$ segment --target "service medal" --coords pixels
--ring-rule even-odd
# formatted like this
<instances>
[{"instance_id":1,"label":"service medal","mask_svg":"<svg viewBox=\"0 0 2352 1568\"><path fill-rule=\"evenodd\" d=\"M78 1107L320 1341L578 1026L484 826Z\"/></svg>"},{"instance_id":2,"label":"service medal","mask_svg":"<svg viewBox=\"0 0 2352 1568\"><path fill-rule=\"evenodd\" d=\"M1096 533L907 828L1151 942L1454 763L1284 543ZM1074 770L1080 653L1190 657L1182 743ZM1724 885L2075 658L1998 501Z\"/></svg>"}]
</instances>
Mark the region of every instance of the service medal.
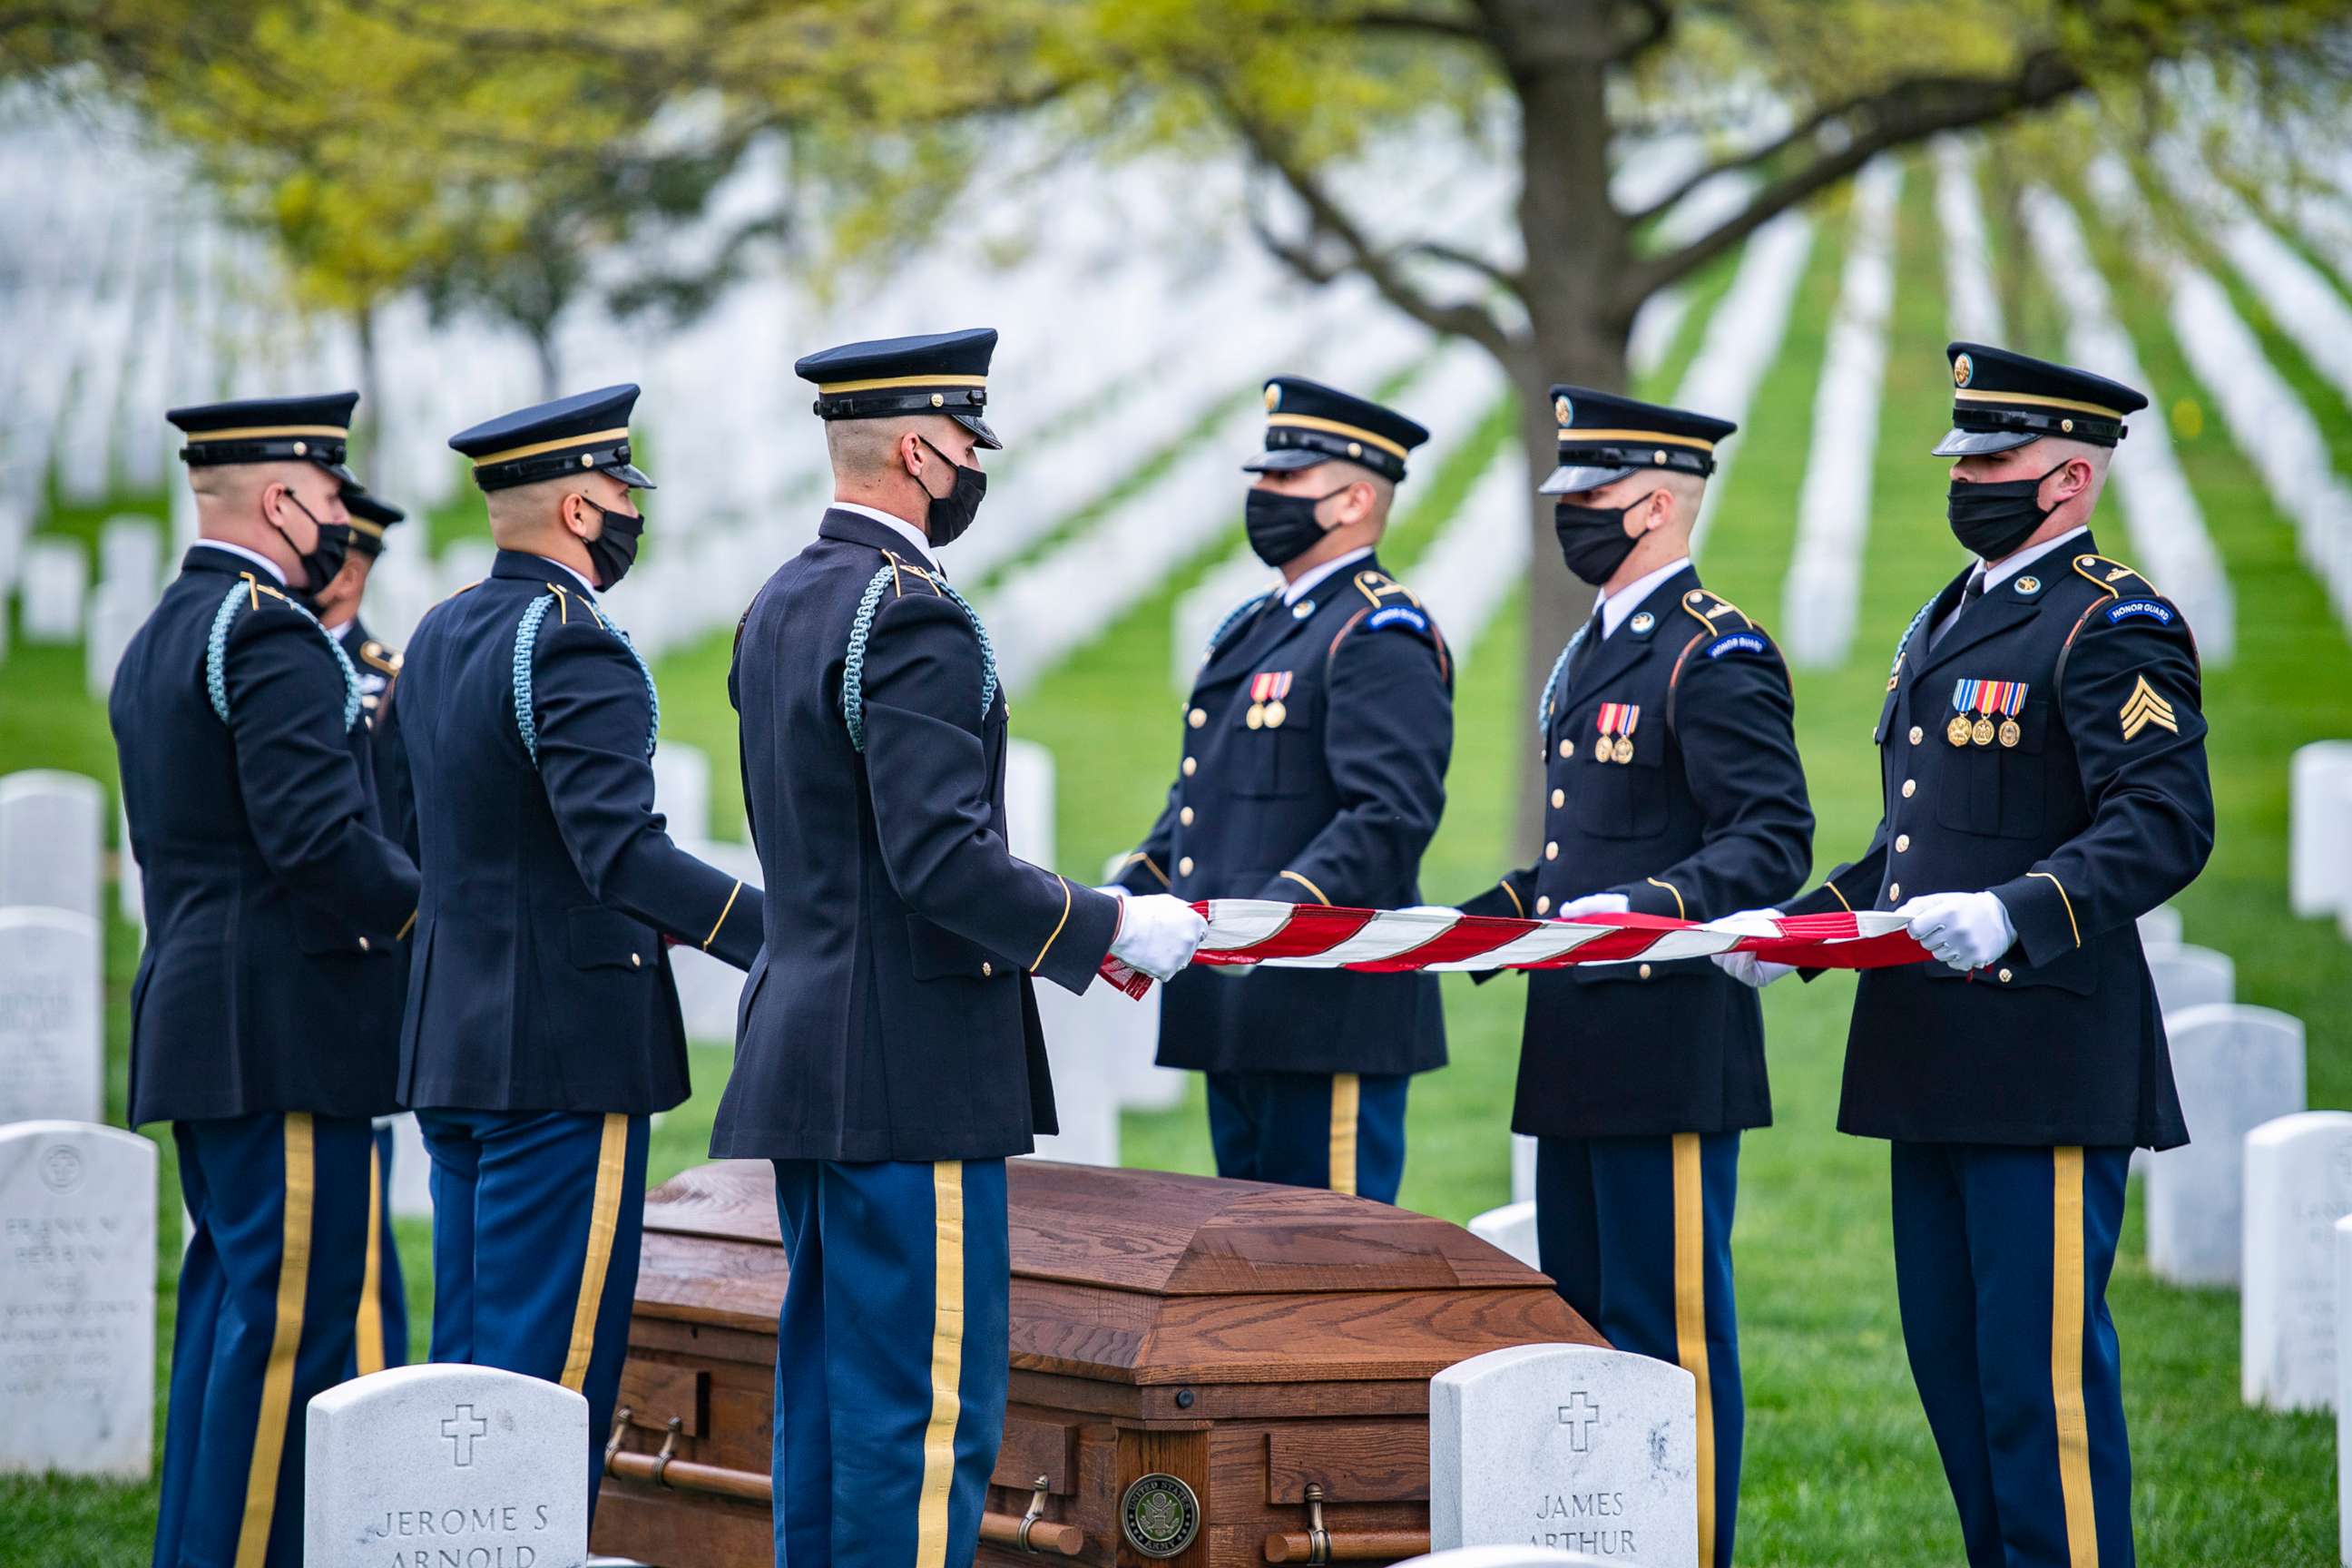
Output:
<instances>
[{"instance_id":1,"label":"service medal","mask_svg":"<svg viewBox=\"0 0 2352 1568\"><path fill-rule=\"evenodd\" d=\"M1993 742L1995 736L1995 727L1989 717L1980 717L1976 720L1971 731L1971 738L1977 746L1988 746Z\"/></svg>"},{"instance_id":2,"label":"service medal","mask_svg":"<svg viewBox=\"0 0 2352 1568\"><path fill-rule=\"evenodd\" d=\"M1605 763L1611 760L1612 752L1611 738L1603 734L1595 741L1593 755L1595 761Z\"/></svg>"},{"instance_id":3,"label":"service medal","mask_svg":"<svg viewBox=\"0 0 2352 1568\"><path fill-rule=\"evenodd\" d=\"M2013 718L2004 720L1999 728L1998 738L2000 745L2006 748L2015 748L2021 739L2021 728Z\"/></svg>"},{"instance_id":4,"label":"service medal","mask_svg":"<svg viewBox=\"0 0 2352 1568\"><path fill-rule=\"evenodd\" d=\"M1286 717L1286 704L1278 699L1265 703L1263 714L1263 721L1265 728L1272 729L1282 727Z\"/></svg>"},{"instance_id":5,"label":"service medal","mask_svg":"<svg viewBox=\"0 0 2352 1568\"><path fill-rule=\"evenodd\" d=\"M1254 701L1245 712L1245 722L1248 728L1255 730L1262 728L1265 723L1265 704Z\"/></svg>"},{"instance_id":6,"label":"service medal","mask_svg":"<svg viewBox=\"0 0 2352 1568\"><path fill-rule=\"evenodd\" d=\"M1622 764L1631 762L1633 751L1630 737L1636 728L1640 709L1638 705L1617 702L1603 702L1596 713L1595 727L1599 733L1594 749L1594 760L1601 762L1613 761Z\"/></svg>"},{"instance_id":7,"label":"service medal","mask_svg":"<svg viewBox=\"0 0 2352 1568\"><path fill-rule=\"evenodd\" d=\"M1951 745L1958 747L1967 744L1969 739L1970 726L1966 717L1956 714L1948 722L1946 730L1947 739Z\"/></svg>"},{"instance_id":8,"label":"service medal","mask_svg":"<svg viewBox=\"0 0 2352 1568\"><path fill-rule=\"evenodd\" d=\"M1612 752L1613 761L1621 765L1630 763L1633 755L1633 746L1629 738L1620 736L1614 742Z\"/></svg>"}]
</instances>

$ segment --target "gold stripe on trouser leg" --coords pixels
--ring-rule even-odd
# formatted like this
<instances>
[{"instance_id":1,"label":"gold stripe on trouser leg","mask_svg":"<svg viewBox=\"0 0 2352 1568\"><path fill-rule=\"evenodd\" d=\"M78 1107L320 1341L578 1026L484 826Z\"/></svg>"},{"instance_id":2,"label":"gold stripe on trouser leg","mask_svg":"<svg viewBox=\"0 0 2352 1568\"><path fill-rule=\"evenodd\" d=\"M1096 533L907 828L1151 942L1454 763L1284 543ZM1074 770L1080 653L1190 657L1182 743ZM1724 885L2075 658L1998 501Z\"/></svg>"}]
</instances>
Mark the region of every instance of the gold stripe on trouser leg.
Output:
<instances>
[{"instance_id":1,"label":"gold stripe on trouser leg","mask_svg":"<svg viewBox=\"0 0 2352 1568\"><path fill-rule=\"evenodd\" d=\"M610 1112L604 1117L595 1184L579 1293L565 1364L560 1381L566 1389L581 1392L592 1359L600 1305L616 1230L627 1153L628 1117Z\"/></svg>"},{"instance_id":2,"label":"gold stripe on trouser leg","mask_svg":"<svg viewBox=\"0 0 2352 1568\"><path fill-rule=\"evenodd\" d=\"M1673 1136L1674 1264L1675 1331L1678 1363L1696 1379L1698 1553L1702 1565L1714 1563L1716 1525L1716 1458L1705 1302L1705 1215L1699 1135L1687 1132Z\"/></svg>"},{"instance_id":3,"label":"gold stripe on trouser leg","mask_svg":"<svg viewBox=\"0 0 2352 1568\"><path fill-rule=\"evenodd\" d=\"M2083 1372L2086 1289L2083 1150L2077 1146L2053 1149L2053 1233L2051 1366L2061 1485L2070 1563L2074 1568L2096 1568L2099 1558L2089 1460L2089 1445Z\"/></svg>"},{"instance_id":4,"label":"gold stripe on trouser leg","mask_svg":"<svg viewBox=\"0 0 2352 1568\"><path fill-rule=\"evenodd\" d=\"M362 1290L355 1321L355 1368L363 1376L383 1370L385 1364L381 1293L382 1286L383 1168L382 1146L370 1137L370 1181Z\"/></svg>"},{"instance_id":5,"label":"gold stripe on trouser leg","mask_svg":"<svg viewBox=\"0 0 2352 1568\"><path fill-rule=\"evenodd\" d=\"M916 1568L943 1568L948 1550L950 1494L955 1468L955 1436L961 1411L960 1385L965 1322L964 1292L964 1215L961 1161L943 1161L933 1163L935 1221L934 1325L930 1364L931 1406L923 1441L923 1468L919 1497Z\"/></svg>"},{"instance_id":6,"label":"gold stripe on trouser leg","mask_svg":"<svg viewBox=\"0 0 2352 1568\"><path fill-rule=\"evenodd\" d=\"M281 1248L275 1320L259 1404L235 1568L259 1568L265 1562L272 1527L305 1306L312 1242L315 1173L313 1123L309 1113L287 1113L283 1119L283 1207Z\"/></svg>"},{"instance_id":7,"label":"gold stripe on trouser leg","mask_svg":"<svg viewBox=\"0 0 2352 1568\"><path fill-rule=\"evenodd\" d=\"M1350 1073L1334 1074L1331 1086L1328 1149L1328 1184L1331 1191L1351 1194L1358 1193L1358 1156L1360 1086L1359 1075Z\"/></svg>"}]
</instances>

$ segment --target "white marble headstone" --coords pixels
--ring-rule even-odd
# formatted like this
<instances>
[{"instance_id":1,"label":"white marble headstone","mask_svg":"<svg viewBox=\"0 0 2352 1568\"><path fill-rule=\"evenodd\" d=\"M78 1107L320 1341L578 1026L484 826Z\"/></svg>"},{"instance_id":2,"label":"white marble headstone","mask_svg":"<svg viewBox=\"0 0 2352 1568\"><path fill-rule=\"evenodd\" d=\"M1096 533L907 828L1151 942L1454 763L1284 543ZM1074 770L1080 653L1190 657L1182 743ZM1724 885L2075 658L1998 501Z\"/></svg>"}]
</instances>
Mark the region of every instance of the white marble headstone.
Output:
<instances>
[{"instance_id":1,"label":"white marble headstone","mask_svg":"<svg viewBox=\"0 0 2352 1568\"><path fill-rule=\"evenodd\" d=\"M2338 1353L2336 1372L2337 1467L2339 1506L2339 1560L2352 1565L2352 1354ZM2337 1220L2333 1232L2336 1312L2336 1331L2339 1348L2352 1336L2352 1215Z\"/></svg>"},{"instance_id":2,"label":"white marble headstone","mask_svg":"<svg viewBox=\"0 0 2352 1568\"><path fill-rule=\"evenodd\" d=\"M1540 1268L1535 1205L1532 1199L1513 1204L1475 1215L1466 1227L1473 1233L1533 1268Z\"/></svg>"},{"instance_id":3,"label":"white marble headstone","mask_svg":"<svg viewBox=\"0 0 2352 1568\"><path fill-rule=\"evenodd\" d=\"M2179 910L2166 903L2141 914L2137 923L2139 935L2144 946L2151 950L2177 946L2183 939L2183 920Z\"/></svg>"},{"instance_id":4,"label":"white marble headstone","mask_svg":"<svg viewBox=\"0 0 2352 1568\"><path fill-rule=\"evenodd\" d=\"M1531 1546L1513 1545L1491 1545L1455 1548L1403 1560L1396 1568L1605 1568L1613 1563L1622 1566L1626 1561Z\"/></svg>"},{"instance_id":5,"label":"white marble headstone","mask_svg":"<svg viewBox=\"0 0 2352 1568\"><path fill-rule=\"evenodd\" d=\"M142 1481L150 1473L154 1383L157 1153L152 1142L129 1132L79 1121L36 1120L0 1125L0 1474L55 1471Z\"/></svg>"},{"instance_id":6,"label":"white marble headstone","mask_svg":"<svg viewBox=\"0 0 2352 1568\"><path fill-rule=\"evenodd\" d=\"M496 1369L430 1363L388 1370L348 1382L314 1397L307 1410L304 1568L435 1568L444 1563L488 1568L581 1568L586 1561L588 1411L584 1397L561 1385Z\"/></svg>"},{"instance_id":7,"label":"white marble headstone","mask_svg":"<svg viewBox=\"0 0 2352 1568\"><path fill-rule=\"evenodd\" d=\"M2146 1173L2147 1258L2154 1274L2183 1286L2236 1284L2242 1261L2244 1135L2264 1122L2305 1109L2305 1036L2301 1020L2271 1009L2231 1004L2189 1008L2166 1018L2175 1076L2191 1142L2183 1147L2150 1155Z\"/></svg>"},{"instance_id":8,"label":"white marble headstone","mask_svg":"<svg viewBox=\"0 0 2352 1568\"><path fill-rule=\"evenodd\" d=\"M71 772L43 769L22 771L0 776L0 906L37 905L68 910L95 919L102 913L100 887L106 791L97 780Z\"/></svg>"},{"instance_id":9,"label":"white marble headstone","mask_svg":"<svg viewBox=\"0 0 2352 1568\"><path fill-rule=\"evenodd\" d=\"M1128 1010L1112 1014L1104 1021L1111 1026L1097 1043L1109 1067L1114 1091L1122 1109L1150 1111L1172 1110L1183 1104L1189 1076L1184 1070L1159 1066L1156 1060L1163 988L1156 985ZM1126 855L1118 853L1108 858L1097 881L1108 887L1117 879Z\"/></svg>"},{"instance_id":10,"label":"white marble headstone","mask_svg":"<svg viewBox=\"0 0 2352 1568\"><path fill-rule=\"evenodd\" d=\"M1036 1156L1069 1163L1115 1166L1119 1163L1120 1059L1114 1044L1147 1005L1156 1009L1156 993L1149 1004L1139 1004L1097 980L1081 995L1046 981L1034 987L1051 1072L1059 1132L1036 1139ZM1056 863L1055 763L1051 750L1036 742L1015 739L1008 743L1006 760L1006 836L1011 851L1024 860L1050 868Z\"/></svg>"},{"instance_id":11,"label":"white marble headstone","mask_svg":"<svg viewBox=\"0 0 2352 1568\"><path fill-rule=\"evenodd\" d=\"M2292 758L2290 783L2290 904L2294 914L2306 917L2335 912L2352 901L2352 740L2314 742L2298 748Z\"/></svg>"},{"instance_id":12,"label":"white marble headstone","mask_svg":"<svg viewBox=\"0 0 2352 1568\"><path fill-rule=\"evenodd\" d=\"M1536 1194L1536 1180L1539 1141L1532 1136L1515 1133L1511 1135L1511 1190L1514 1202L1532 1202Z\"/></svg>"},{"instance_id":13,"label":"white marble headstone","mask_svg":"<svg viewBox=\"0 0 2352 1568\"><path fill-rule=\"evenodd\" d=\"M679 997L682 1016L688 1038L699 1042L731 1044L735 1038L738 1009L747 973L692 945L681 942L667 951ZM756 852L747 844L717 840L679 838L680 847L751 887L760 887L761 874ZM728 916L730 921L745 917L740 907Z\"/></svg>"},{"instance_id":14,"label":"white marble headstone","mask_svg":"<svg viewBox=\"0 0 2352 1568\"><path fill-rule=\"evenodd\" d=\"M387 1202L394 1216L430 1218L433 1213L430 1157L414 1112L404 1111L392 1118L393 1139L392 1174Z\"/></svg>"},{"instance_id":15,"label":"white marble headstone","mask_svg":"<svg viewBox=\"0 0 2352 1568\"><path fill-rule=\"evenodd\" d=\"M152 602L162 577L162 542L160 526L150 515L125 512L107 519L101 525L99 537L99 573L100 584L118 583L134 585L143 590Z\"/></svg>"},{"instance_id":16,"label":"white marble headstone","mask_svg":"<svg viewBox=\"0 0 2352 1568\"><path fill-rule=\"evenodd\" d=\"M675 841L703 840L709 837L712 771L709 755L697 746L667 741L658 746L652 763L656 782L656 809L666 816L668 834Z\"/></svg>"},{"instance_id":17,"label":"white marble headstone","mask_svg":"<svg viewBox=\"0 0 2352 1568\"><path fill-rule=\"evenodd\" d=\"M2242 1298L2242 1394L2247 1405L2286 1410L2328 1408L2335 1397L2337 1373L2333 1228L2336 1220L2352 1212L2352 1112L2322 1110L2298 1112L2268 1122L2246 1135Z\"/></svg>"},{"instance_id":18,"label":"white marble headstone","mask_svg":"<svg viewBox=\"0 0 2352 1568\"><path fill-rule=\"evenodd\" d=\"M145 919L142 872L133 852L126 811L118 800L117 823L117 869L118 909L122 919L143 927Z\"/></svg>"},{"instance_id":19,"label":"white marble headstone","mask_svg":"<svg viewBox=\"0 0 2352 1568\"><path fill-rule=\"evenodd\" d=\"M2196 945L2181 944L2147 952L2147 959L2161 1010L2167 1018L2193 1007L2234 1002L2234 963L2228 955Z\"/></svg>"},{"instance_id":20,"label":"white marble headstone","mask_svg":"<svg viewBox=\"0 0 2352 1568\"><path fill-rule=\"evenodd\" d=\"M36 537L26 542L20 558L17 585L22 638L28 644L67 644L79 639L89 581L89 559L79 539Z\"/></svg>"},{"instance_id":21,"label":"white marble headstone","mask_svg":"<svg viewBox=\"0 0 2352 1568\"><path fill-rule=\"evenodd\" d=\"M92 1122L102 1115L103 1049L100 931L95 921L82 915L46 907L0 908L0 1122L53 1117Z\"/></svg>"},{"instance_id":22,"label":"white marble headstone","mask_svg":"<svg viewBox=\"0 0 2352 1568\"><path fill-rule=\"evenodd\" d=\"M1594 1346L1546 1344L1512 1347L1475 1356L1436 1374L1431 1388L1431 1542L1433 1549L1506 1544L1549 1547L1656 1568L1697 1568L1696 1383L1689 1372L1667 1363Z\"/></svg>"},{"instance_id":23,"label":"white marble headstone","mask_svg":"<svg viewBox=\"0 0 2352 1568\"><path fill-rule=\"evenodd\" d=\"M139 629L156 602L157 593L152 583L107 579L92 590L85 626L85 678L87 693L102 702L109 696L117 666L129 641Z\"/></svg>"}]
</instances>

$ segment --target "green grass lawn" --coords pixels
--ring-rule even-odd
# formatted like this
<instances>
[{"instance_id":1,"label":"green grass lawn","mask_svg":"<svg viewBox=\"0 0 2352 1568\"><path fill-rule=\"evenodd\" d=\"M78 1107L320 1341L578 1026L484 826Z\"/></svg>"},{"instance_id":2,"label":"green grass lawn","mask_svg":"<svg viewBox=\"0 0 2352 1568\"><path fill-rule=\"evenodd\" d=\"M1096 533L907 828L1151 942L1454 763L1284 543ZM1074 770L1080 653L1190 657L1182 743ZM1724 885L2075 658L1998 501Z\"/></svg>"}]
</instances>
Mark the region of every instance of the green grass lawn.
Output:
<instances>
[{"instance_id":1,"label":"green grass lawn","mask_svg":"<svg viewBox=\"0 0 2352 1568\"><path fill-rule=\"evenodd\" d=\"M1750 1564L1946 1565L1961 1560L1958 1532L1905 1362L1895 1302L1884 1145L1839 1136L1833 1129L1851 980L1833 976L1766 994L1777 1124L1746 1139L1737 1256L1749 1415L1738 1558ZM2284 900L2287 758L2299 743L2352 732L2352 650L2294 554L2293 533L2216 417L2175 440L2239 597L2238 656L2206 682L2221 834L2210 868L2179 900L2189 938L2232 955L2242 999L2296 1013L2308 1026L2313 1104L2352 1105L2352 952L2327 922L2293 920ZM2252 1414L2238 1404L2236 1295L2158 1286L2141 1259L2136 1204L2110 1298L2123 1337L2139 1554L2151 1564L2320 1564L2334 1562L2333 1443L2326 1419ZM1926 455L1948 413L1943 261L1927 168L1913 166L1899 210L1896 290L1858 636L1843 668L1798 677L1798 724L1816 812L1821 870L1861 849L1877 813L1877 766L1868 741L1893 641L1916 608L1960 563L1942 519L1943 465ZM1057 835L1064 868L1084 876L1144 832L1179 753L1167 651L1171 606L1231 542L1159 583L1106 637L1015 699L1015 732L1053 747L1062 768ZM1712 585L1776 626L1824 331L1843 258L1843 205L1827 205L1782 353L1763 384L1701 565ZM1453 1066L1414 1085L1403 1203L1457 1221L1507 1199L1507 1125L1523 991L1445 980ZM1423 889L1436 899L1465 897L1502 870L1530 720L1517 681L1526 629L1516 600L1465 651L1446 820L1424 864ZM152 1489L0 1481L0 1565L144 1562ZM102 714L81 695L79 651L16 648L0 719L0 767L57 765L111 776ZM740 832L723 633L661 661L666 733L711 752L719 832ZM1412 409L1426 420L1479 419L1478 432L1446 466L1414 479L1384 554L1403 579L1483 466L1512 438L1507 409ZM2165 411L2185 397L2210 404L2168 337L2160 289L2111 248L2100 258ZM2061 353L2063 318L2029 270L1988 169L1988 213L2015 342L2031 352ZM1201 1172L1212 1168L1198 1086L1180 1110L1124 1119L1129 1163ZM695 1050L696 1097L656 1128L650 1164L656 1179L700 1160L729 1053L709 1045ZM2352 452L2352 418L2266 320L2248 310L2282 370L2306 396L2340 453ZM1677 343L1643 390L1661 395L1677 382L1735 260L1701 277ZM121 1041L136 934L118 927L110 952L114 1111L121 1110ZM415 1224L402 1234L419 1350L429 1310L427 1236ZM167 1142L163 1258L167 1287L179 1229ZM2119 518L2101 528L2108 552L2132 559Z\"/></svg>"}]
</instances>

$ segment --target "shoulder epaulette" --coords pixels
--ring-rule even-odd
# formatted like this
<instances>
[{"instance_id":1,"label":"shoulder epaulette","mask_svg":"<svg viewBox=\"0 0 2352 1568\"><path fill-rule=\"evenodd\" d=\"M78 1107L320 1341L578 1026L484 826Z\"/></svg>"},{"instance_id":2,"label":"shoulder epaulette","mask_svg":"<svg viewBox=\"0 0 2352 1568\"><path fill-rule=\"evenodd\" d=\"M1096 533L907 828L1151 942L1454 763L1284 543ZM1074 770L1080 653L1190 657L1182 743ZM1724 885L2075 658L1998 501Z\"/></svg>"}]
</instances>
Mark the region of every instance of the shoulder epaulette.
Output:
<instances>
[{"instance_id":1,"label":"shoulder epaulette","mask_svg":"<svg viewBox=\"0 0 2352 1568\"><path fill-rule=\"evenodd\" d=\"M534 598L526 608L517 626L512 657L513 703L519 734L534 768L538 764L534 673L536 646L543 623L551 610L558 614L559 625L568 625L574 597L598 627L612 634L633 658L645 679L649 703L649 724L646 755L650 761L656 749L660 718L657 689L647 665L625 629L604 616L584 596L577 596L551 583L549 592Z\"/></svg>"},{"instance_id":2,"label":"shoulder epaulette","mask_svg":"<svg viewBox=\"0 0 2352 1568\"><path fill-rule=\"evenodd\" d=\"M239 581L226 591L215 613L207 637L205 668L207 694L212 707L222 721L228 722L230 712L226 668L227 637L240 608L262 609L265 599L298 614L319 631L343 674L345 689L343 728L348 732L357 721L362 706L358 673L341 646L308 608L273 586L260 584L249 574L241 574Z\"/></svg>"},{"instance_id":3,"label":"shoulder epaulette","mask_svg":"<svg viewBox=\"0 0 2352 1568\"><path fill-rule=\"evenodd\" d=\"M445 604L480 586L484 579L477 579L459 586L439 600L435 604Z\"/></svg>"},{"instance_id":4,"label":"shoulder epaulette","mask_svg":"<svg viewBox=\"0 0 2352 1568\"><path fill-rule=\"evenodd\" d=\"M888 571L892 598L900 597L927 589L934 596L947 596L943 587L943 580L929 569L905 559L894 552L884 549L881 552L889 563Z\"/></svg>"},{"instance_id":5,"label":"shoulder epaulette","mask_svg":"<svg viewBox=\"0 0 2352 1568\"><path fill-rule=\"evenodd\" d=\"M362 641L360 651L361 660L387 677L396 677L402 668L404 658L400 650L393 648L376 639L371 638Z\"/></svg>"},{"instance_id":6,"label":"shoulder epaulette","mask_svg":"<svg viewBox=\"0 0 2352 1568\"><path fill-rule=\"evenodd\" d=\"M886 589L895 597L906 596L910 575L929 586L933 595L950 600L963 612L977 637L982 661L981 716L983 724L995 699L1000 681L992 641L986 627L970 603L942 578L885 550L887 563L877 571L863 592L855 615L845 655L841 701L844 718L855 751L864 751L863 668L876 615Z\"/></svg>"},{"instance_id":7,"label":"shoulder epaulette","mask_svg":"<svg viewBox=\"0 0 2352 1568\"><path fill-rule=\"evenodd\" d=\"M1377 610L1391 598L1400 598L1412 606L1419 609L1421 603L1417 596L1402 584L1378 571L1368 569L1356 572L1352 580L1353 585Z\"/></svg>"},{"instance_id":8,"label":"shoulder epaulette","mask_svg":"<svg viewBox=\"0 0 2352 1568\"><path fill-rule=\"evenodd\" d=\"M1722 596L1704 588L1696 588L1685 593L1681 599L1681 607L1709 631L1751 628L1755 624L1746 614Z\"/></svg>"},{"instance_id":9,"label":"shoulder epaulette","mask_svg":"<svg viewBox=\"0 0 2352 1568\"><path fill-rule=\"evenodd\" d=\"M2158 590L2134 568L2107 557L2089 552L2074 555L2071 563L2075 573L2108 596L2120 597L2126 595L2158 595Z\"/></svg>"}]
</instances>

